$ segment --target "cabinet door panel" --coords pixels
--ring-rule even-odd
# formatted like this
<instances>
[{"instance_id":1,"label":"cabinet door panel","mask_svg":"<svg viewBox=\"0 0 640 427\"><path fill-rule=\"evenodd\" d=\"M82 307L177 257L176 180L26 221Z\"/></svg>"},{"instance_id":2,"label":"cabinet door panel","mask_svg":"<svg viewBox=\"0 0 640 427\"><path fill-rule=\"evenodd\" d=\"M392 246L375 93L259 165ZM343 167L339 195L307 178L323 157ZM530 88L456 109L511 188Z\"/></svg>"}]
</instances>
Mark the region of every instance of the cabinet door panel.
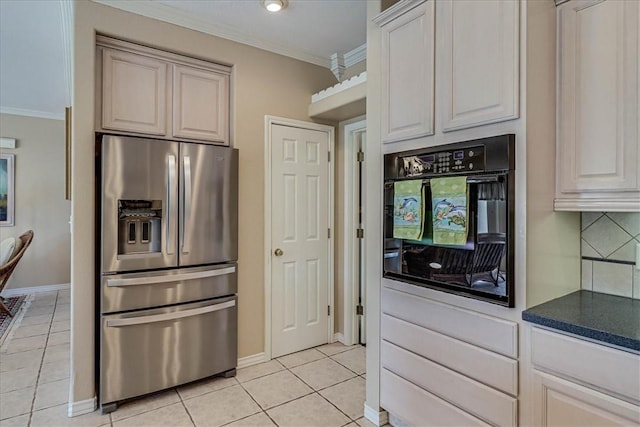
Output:
<instances>
[{"instance_id":1,"label":"cabinet door panel","mask_svg":"<svg viewBox=\"0 0 640 427\"><path fill-rule=\"evenodd\" d=\"M638 39L639 9L637 1L588 1L570 1L560 7L558 13L559 66L558 71L559 92L558 117L558 165L559 193L570 193L606 191L632 191L638 189Z\"/></svg>"},{"instance_id":2,"label":"cabinet door panel","mask_svg":"<svg viewBox=\"0 0 640 427\"><path fill-rule=\"evenodd\" d=\"M535 425L554 427L566 427L573 426L577 427L626 426L638 425L640 421L640 407L607 395L556 377L534 370L532 377L534 390Z\"/></svg>"},{"instance_id":3,"label":"cabinet door panel","mask_svg":"<svg viewBox=\"0 0 640 427\"><path fill-rule=\"evenodd\" d=\"M434 1L431 0L417 6L382 27L383 92L382 97L382 138L385 143L424 136L433 134L434 98Z\"/></svg>"},{"instance_id":4,"label":"cabinet door panel","mask_svg":"<svg viewBox=\"0 0 640 427\"><path fill-rule=\"evenodd\" d=\"M228 142L229 76L225 74L183 66L175 65L174 69L173 86L173 135L177 137L213 141Z\"/></svg>"},{"instance_id":5,"label":"cabinet door panel","mask_svg":"<svg viewBox=\"0 0 640 427\"><path fill-rule=\"evenodd\" d=\"M103 49L102 128L115 130L158 135L166 135L166 121L167 63L159 60L144 56L110 49Z\"/></svg>"},{"instance_id":6,"label":"cabinet door panel","mask_svg":"<svg viewBox=\"0 0 640 427\"><path fill-rule=\"evenodd\" d=\"M448 131L512 119L519 117L519 2L492 0L481 1L467 0L439 2L438 18L440 25L438 46L442 46L439 56L443 59L439 88L441 92L443 118L443 130Z\"/></svg>"}]
</instances>

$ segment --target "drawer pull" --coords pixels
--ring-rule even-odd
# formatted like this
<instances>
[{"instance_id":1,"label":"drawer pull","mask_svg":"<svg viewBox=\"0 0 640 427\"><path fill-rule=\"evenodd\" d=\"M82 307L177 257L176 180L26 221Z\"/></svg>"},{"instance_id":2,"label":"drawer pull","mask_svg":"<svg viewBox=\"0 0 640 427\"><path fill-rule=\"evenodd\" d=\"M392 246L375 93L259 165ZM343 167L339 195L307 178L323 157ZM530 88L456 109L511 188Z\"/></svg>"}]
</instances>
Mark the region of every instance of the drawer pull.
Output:
<instances>
[{"instance_id":1,"label":"drawer pull","mask_svg":"<svg viewBox=\"0 0 640 427\"><path fill-rule=\"evenodd\" d=\"M167 275L151 276L135 278L130 278L108 279L106 285L109 287L118 287L142 285L146 285L160 283L174 282L186 280L191 280L210 277L220 276L230 274L236 272L236 266L219 269L202 271L182 273L174 275Z\"/></svg>"},{"instance_id":2,"label":"drawer pull","mask_svg":"<svg viewBox=\"0 0 640 427\"><path fill-rule=\"evenodd\" d=\"M106 320L106 327L120 327L145 324L173 320L200 315L229 308L235 306L235 300L189 310L161 314L131 318L119 319L110 319Z\"/></svg>"}]
</instances>

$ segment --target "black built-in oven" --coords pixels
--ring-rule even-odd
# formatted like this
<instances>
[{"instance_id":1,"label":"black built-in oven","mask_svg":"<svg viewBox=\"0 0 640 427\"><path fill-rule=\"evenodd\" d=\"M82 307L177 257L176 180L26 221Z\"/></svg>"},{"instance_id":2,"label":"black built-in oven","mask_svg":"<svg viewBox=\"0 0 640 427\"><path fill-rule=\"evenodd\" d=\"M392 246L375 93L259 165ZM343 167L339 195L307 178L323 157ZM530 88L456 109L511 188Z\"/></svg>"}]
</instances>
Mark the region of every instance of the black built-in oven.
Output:
<instances>
[{"instance_id":1,"label":"black built-in oven","mask_svg":"<svg viewBox=\"0 0 640 427\"><path fill-rule=\"evenodd\" d=\"M388 278L511 307L515 304L514 286L515 134L504 135L409 151L386 154L384 160L384 245L383 276ZM451 181L466 185L461 193L446 195ZM444 237L450 229L458 234L455 240Z\"/></svg>"}]
</instances>

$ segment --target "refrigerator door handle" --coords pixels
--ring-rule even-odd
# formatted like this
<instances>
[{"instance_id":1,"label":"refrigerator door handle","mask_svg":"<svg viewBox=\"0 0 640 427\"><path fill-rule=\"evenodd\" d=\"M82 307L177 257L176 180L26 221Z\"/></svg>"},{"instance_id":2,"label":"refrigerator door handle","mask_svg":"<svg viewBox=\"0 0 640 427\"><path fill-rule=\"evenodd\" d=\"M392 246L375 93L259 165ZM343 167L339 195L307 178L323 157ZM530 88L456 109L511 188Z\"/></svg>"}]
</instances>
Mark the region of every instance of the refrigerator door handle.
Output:
<instances>
[{"instance_id":1,"label":"refrigerator door handle","mask_svg":"<svg viewBox=\"0 0 640 427\"><path fill-rule=\"evenodd\" d=\"M184 206L184 217L182 221L182 230L181 234L182 240L182 253L190 253L190 248L191 222L192 198L191 167L190 156L183 156L183 164Z\"/></svg>"},{"instance_id":2,"label":"refrigerator door handle","mask_svg":"<svg viewBox=\"0 0 640 427\"><path fill-rule=\"evenodd\" d=\"M231 300L226 302L188 310L145 316L131 318L117 319L106 319L106 327L120 327L137 325L153 323L178 319L200 315L233 307L237 304L235 300Z\"/></svg>"},{"instance_id":3,"label":"refrigerator door handle","mask_svg":"<svg viewBox=\"0 0 640 427\"><path fill-rule=\"evenodd\" d=\"M218 269L183 273L172 275L149 276L136 278L125 278L109 279L105 282L107 287L118 287L142 285L182 281L219 276L236 273L236 266Z\"/></svg>"},{"instance_id":4,"label":"refrigerator door handle","mask_svg":"<svg viewBox=\"0 0 640 427\"><path fill-rule=\"evenodd\" d=\"M175 236L173 221L171 213L175 211L175 205L176 201L173 192L174 185L176 177L176 155L167 155L167 171L166 194L166 202L165 227L166 254L173 254L174 250L173 236Z\"/></svg>"}]
</instances>

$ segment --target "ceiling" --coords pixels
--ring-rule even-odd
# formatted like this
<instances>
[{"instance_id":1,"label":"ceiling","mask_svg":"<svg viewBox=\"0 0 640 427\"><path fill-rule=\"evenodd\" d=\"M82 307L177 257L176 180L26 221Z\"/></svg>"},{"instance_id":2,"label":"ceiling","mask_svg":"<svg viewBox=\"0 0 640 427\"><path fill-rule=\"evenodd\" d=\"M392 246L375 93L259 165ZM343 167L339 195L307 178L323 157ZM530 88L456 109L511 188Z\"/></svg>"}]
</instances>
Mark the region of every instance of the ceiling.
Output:
<instances>
[{"instance_id":1,"label":"ceiling","mask_svg":"<svg viewBox=\"0 0 640 427\"><path fill-rule=\"evenodd\" d=\"M348 66L364 59L366 36L366 0L290 0L287 9L275 14L267 12L257 0L161 0L139 1L93 0L100 3L240 42L336 70L338 62ZM70 53L63 47L69 44L68 31L70 13L69 2L46 0L0 0L0 112L63 119L64 107L69 105L69 75L68 66Z\"/></svg>"}]
</instances>

